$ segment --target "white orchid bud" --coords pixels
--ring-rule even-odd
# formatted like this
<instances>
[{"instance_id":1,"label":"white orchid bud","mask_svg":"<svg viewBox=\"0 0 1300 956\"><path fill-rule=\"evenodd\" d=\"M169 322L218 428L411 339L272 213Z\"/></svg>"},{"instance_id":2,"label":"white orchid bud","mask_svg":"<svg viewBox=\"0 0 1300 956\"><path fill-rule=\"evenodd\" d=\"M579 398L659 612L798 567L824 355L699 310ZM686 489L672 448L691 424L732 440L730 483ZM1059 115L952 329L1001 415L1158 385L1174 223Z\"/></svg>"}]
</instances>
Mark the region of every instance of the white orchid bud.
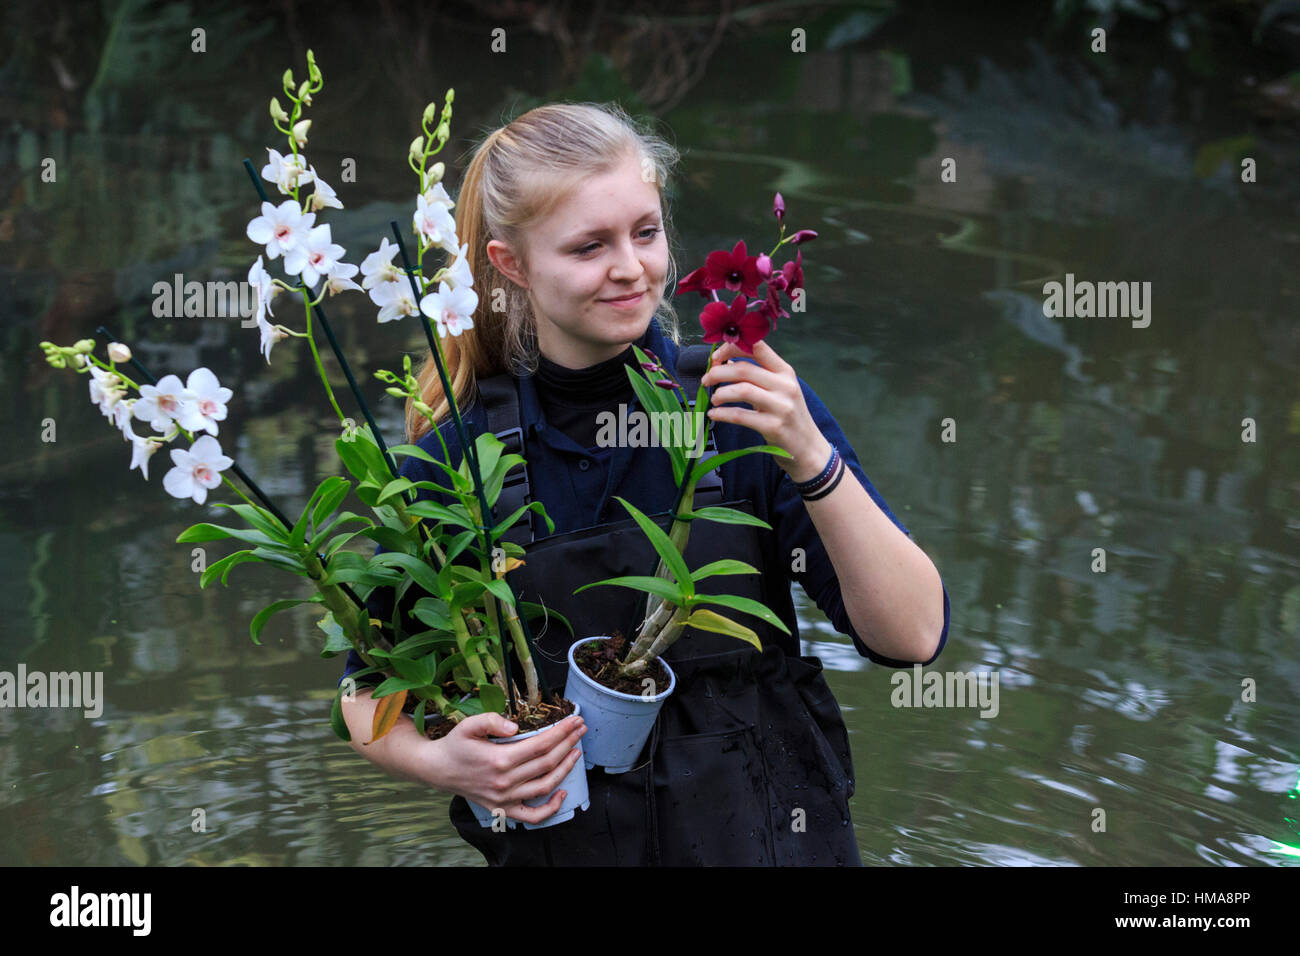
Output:
<instances>
[{"instance_id":1,"label":"white orchid bud","mask_svg":"<svg viewBox=\"0 0 1300 956\"><path fill-rule=\"evenodd\" d=\"M301 121L293 126L293 135L299 147L305 147L307 144L307 134L312 121L309 119Z\"/></svg>"},{"instance_id":2,"label":"white orchid bud","mask_svg":"<svg viewBox=\"0 0 1300 956\"><path fill-rule=\"evenodd\" d=\"M286 123L291 119L277 99L278 98L272 97L270 102L269 111L273 120L279 123Z\"/></svg>"},{"instance_id":3,"label":"white orchid bud","mask_svg":"<svg viewBox=\"0 0 1300 956\"><path fill-rule=\"evenodd\" d=\"M425 108L422 119L423 124L426 128L433 123L436 113L437 104L431 101Z\"/></svg>"},{"instance_id":4,"label":"white orchid bud","mask_svg":"<svg viewBox=\"0 0 1300 956\"><path fill-rule=\"evenodd\" d=\"M287 94L292 94L294 87L294 83L293 74L291 69L287 69L283 75L282 82L284 90Z\"/></svg>"},{"instance_id":5,"label":"white orchid bud","mask_svg":"<svg viewBox=\"0 0 1300 956\"><path fill-rule=\"evenodd\" d=\"M445 100L447 104L451 104L454 100L454 88L449 88L446 94Z\"/></svg>"},{"instance_id":6,"label":"white orchid bud","mask_svg":"<svg viewBox=\"0 0 1300 956\"><path fill-rule=\"evenodd\" d=\"M427 173L427 187L431 187L441 181L445 172L445 164L442 162L436 162Z\"/></svg>"},{"instance_id":7,"label":"white orchid bud","mask_svg":"<svg viewBox=\"0 0 1300 956\"><path fill-rule=\"evenodd\" d=\"M77 341L72 348L77 352L82 353L89 353L93 351L95 347L95 341L92 339L83 339Z\"/></svg>"},{"instance_id":8,"label":"white orchid bud","mask_svg":"<svg viewBox=\"0 0 1300 956\"><path fill-rule=\"evenodd\" d=\"M440 123L435 132L435 137L444 142L449 136L449 125L445 120Z\"/></svg>"},{"instance_id":9,"label":"white orchid bud","mask_svg":"<svg viewBox=\"0 0 1300 956\"><path fill-rule=\"evenodd\" d=\"M315 60L313 52L309 49L307 52L307 59L309 74L309 78L313 85L317 85L321 83L322 76Z\"/></svg>"},{"instance_id":10,"label":"white orchid bud","mask_svg":"<svg viewBox=\"0 0 1300 956\"><path fill-rule=\"evenodd\" d=\"M418 162L423 158L424 144L424 138L422 135L416 137L411 143L409 149L409 154L411 159Z\"/></svg>"},{"instance_id":11,"label":"white orchid bud","mask_svg":"<svg viewBox=\"0 0 1300 956\"><path fill-rule=\"evenodd\" d=\"M310 88L310 80L306 80L299 86L298 93L298 99L302 101L305 105L311 105Z\"/></svg>"},{"instance_id":12,"label":"white orchid bud","mask_svg":"<svg viewBox=\"0 0 1300 956\"><path fill-rule=\"evenodd\" d=\"M87 365L87 361L84 355L80 353L75 353L70 357L70 361L74 369L79 369L83 368Z\"/></svg>"},{"instance_id":13,"label":"white orchid bud","mask_svg":"<svg viewBox=\"0 0 1300 956\"><path fill-rule=\"evenodd\" d=\"M117 364L121 364L130 361L132 353L127 345L117 342L112 342L107 347L107 353L111 361Z\"/></svg>"}]
</instances>

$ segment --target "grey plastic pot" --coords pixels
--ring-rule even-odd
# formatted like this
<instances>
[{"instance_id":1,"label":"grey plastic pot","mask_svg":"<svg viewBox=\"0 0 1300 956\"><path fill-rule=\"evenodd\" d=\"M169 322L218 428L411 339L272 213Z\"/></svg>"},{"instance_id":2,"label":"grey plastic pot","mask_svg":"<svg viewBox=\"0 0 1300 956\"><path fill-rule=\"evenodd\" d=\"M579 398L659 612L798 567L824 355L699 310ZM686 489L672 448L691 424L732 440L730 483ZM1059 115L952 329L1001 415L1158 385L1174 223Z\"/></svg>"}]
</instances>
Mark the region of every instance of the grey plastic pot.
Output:
<instances>
[{"instance_id":1,"label":"grey plastic pot","mask_svg":"<svg viewBox=\"0 0 1300 956\"><path fill-rule=\"evenodd\" d=\"M578 809L587 810L590 805L585 763L581 756L556 788L566 790L566 795L556 813L537 823L522 822L526 829L537 829L556 825L572 819ZM494 819L492 811L468 799L467 801L481 827L490 827ZM518 742L544 732L554 724L539 729L508 737L489 737L494 743L506 745ZM546 795L525 801L525 805L533 807L545 804L555 794L555 789ZM506 817L507 827L513 829L519 821ZM573 701L575 705L574 715L581 715L581 708L577 701ZM582 754L584 738L580 738L577 745Z\"/></svg>"},{"instance_id":2,"label":"grey plastic pot","mask_svg":"<svg viewBox=\"0 0 1300 956\"><path fill-rule=\"evenodd\" d=\"M587 768L602 766L608 774L625 773L633 767L650 733L662 704L675 688L676 678L666 661L660 658L669 676L668 687L652 697L622 693L603 686L584 673L576 663L574 655L577 648L591 641L610 640L607 636L584 638L573 644L568 651L568 675L565 691L566 698L583 707L587 732L583 739L584 758Z\"/></svg>"}]
</instances>

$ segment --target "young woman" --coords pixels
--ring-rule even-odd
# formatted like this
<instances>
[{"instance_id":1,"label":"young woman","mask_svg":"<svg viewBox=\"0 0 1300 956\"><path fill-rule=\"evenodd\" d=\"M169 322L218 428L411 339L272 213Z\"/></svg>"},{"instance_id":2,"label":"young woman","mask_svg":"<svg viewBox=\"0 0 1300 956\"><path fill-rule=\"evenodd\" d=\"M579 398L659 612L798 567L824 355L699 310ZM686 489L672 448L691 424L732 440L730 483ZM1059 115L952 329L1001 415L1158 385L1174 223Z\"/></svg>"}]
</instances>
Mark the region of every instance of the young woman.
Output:
<instances>
[{"instance_id":1,"label":"young woman","mask_svg":"<svg viewBox=\"0 0 1300 956\"><path fill-rule=\"evenodd\" d=\"M760 599L782 619L793 637L758 621L763 653L731 637L690 630L665 654L678 678L638 768L620 775L589 773L590 807L562 825L531 830L519 825L503 832L478 826L464 800L502 809L514 820L536 822L554 813L563 794L534 809L523 804L554 789L577 760L584 722L576 715L523 743L501 748L486 738L516 730L503 715L468 717L440 741L424 740L407 720L376 743L366 745L376 704L365 690L343 706L355 750L390 773L454 794L451 817L459 832L493 864L861 864L847 807L855 782L846 729L815 657L802 657L789 582L796 579L861 654L889 667L934 661L947 639L949 604L939 573L875 490L826 406L769 344L760 341L750 359L730 344L719 347L702 381L712 389L710 410L718 451L766 442L787 449L794 456L747 455L718 468L724 500L745 503L774 530L715 523L693 532L686 556L691 568L721 557L744 559L763 573L728 577L726 590ZM676 497L667 455L657 447L601 447L597 416L635 403L626 372L635 342L681 374L679 333L671 299L676 282L662 188L678 156L671 146L612 106L558 103L534 109L488 136L474 153L456 203L458 234L467 247L479 302L471 329L443 341L453 388L470 434L518 422L532 500L541 500L556 526L552 535L537 521L522 567L510 573L518 594L564 613L580 637L637 629L635 593L609 586L571 594L581 584L621 574L652 573L654 556L614 496L652 515L671 511ZM557 690L564 681L569 632L553 625L537 635L539 665ZM441 423L449 410L430 354L426 353L422 393ZM408 407L408 436L432 455L442 454L436 434ZM408 457L402 473L415 480L439 478L432 466ZM797 488L829 467L832 478L807 497ZM391 615L391 589L373 598L376 617ZM440 427L454 463L461 454L450 422ZM350 654L347 673L362 665Z\"/></svg>"}]
</instances>

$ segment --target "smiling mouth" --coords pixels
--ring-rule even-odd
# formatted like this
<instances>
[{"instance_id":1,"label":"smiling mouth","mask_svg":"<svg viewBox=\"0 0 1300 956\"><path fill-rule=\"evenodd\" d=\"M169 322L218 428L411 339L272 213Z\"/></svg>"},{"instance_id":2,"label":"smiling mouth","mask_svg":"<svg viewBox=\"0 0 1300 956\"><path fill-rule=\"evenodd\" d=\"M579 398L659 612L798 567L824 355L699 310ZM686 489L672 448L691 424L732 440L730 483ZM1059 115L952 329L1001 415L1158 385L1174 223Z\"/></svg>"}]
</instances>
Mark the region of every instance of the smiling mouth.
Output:
<instances>
[{"instance_id":1,"label":"smiling mouth","mask_svg":"<svg viewBox=\"0 0 1300 956\"><path fill-rule=\"evenodd\" d=\"M609 302L622 302L634 300L644 295L644 291L637 293L610 299L603 299L600 301Z\"/></svg>"}]
</instances>

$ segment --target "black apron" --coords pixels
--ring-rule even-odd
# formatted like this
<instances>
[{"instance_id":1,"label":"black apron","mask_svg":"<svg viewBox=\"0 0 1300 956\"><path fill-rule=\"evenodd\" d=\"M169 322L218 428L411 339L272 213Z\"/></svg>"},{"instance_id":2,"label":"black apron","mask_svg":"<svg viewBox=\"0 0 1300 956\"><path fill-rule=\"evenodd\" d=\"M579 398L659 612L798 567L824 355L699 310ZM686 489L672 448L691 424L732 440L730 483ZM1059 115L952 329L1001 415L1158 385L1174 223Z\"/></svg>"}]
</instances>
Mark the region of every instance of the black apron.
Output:
<instances>
[{"instance_id":1,"label":"black apron","mask_svg":"<svg viewBox=\"0 0 1300 956\"><path fill-rule=\"evenodd\" d=\"M449 816L459 833L493 865L861 865L848 805L855 784L847 730L816 656L787 656L780 644L791 639L759 619L723 608L716 609L755 630L764 646L762 653L736 638L689 628L664 655L677 675L676 689L665 701L638 762L630 772L612 775L597 767L587 772L591 807L557 826L531 830L519 825L501 832L479 825L463 796L453 797ZM615 627L630 638L644 615L645 595L620 587L593 588L574 596L576 587L611 576L652 573L658 556L631 517L533 541L531 521L507 537L527 547L526 563L507 574L519 598L552 606L571 621L574 636L557 621L532 620L536 664L557 691L567 679L567 649L579 638L610 634ZM691 569L724 557L746 561L764 573L705 578L697 591L737 594L764 602L795 632L793 604L782 558L774 553L772 532L752 526L701 522L690 536L685 557ZM515 381L505 374L478 383L491 428L515 452L522 443ZM709 350L705 345L682 350L677 372L692 397ZM527 471L517 468L493 512L508 515L527 499ZM695 505L715 504L723 495L717 469L699 483ZM753 514L752 501L728 502ZM652 515L666 531L669 514Z\"/></svg>"}]
</instances>

